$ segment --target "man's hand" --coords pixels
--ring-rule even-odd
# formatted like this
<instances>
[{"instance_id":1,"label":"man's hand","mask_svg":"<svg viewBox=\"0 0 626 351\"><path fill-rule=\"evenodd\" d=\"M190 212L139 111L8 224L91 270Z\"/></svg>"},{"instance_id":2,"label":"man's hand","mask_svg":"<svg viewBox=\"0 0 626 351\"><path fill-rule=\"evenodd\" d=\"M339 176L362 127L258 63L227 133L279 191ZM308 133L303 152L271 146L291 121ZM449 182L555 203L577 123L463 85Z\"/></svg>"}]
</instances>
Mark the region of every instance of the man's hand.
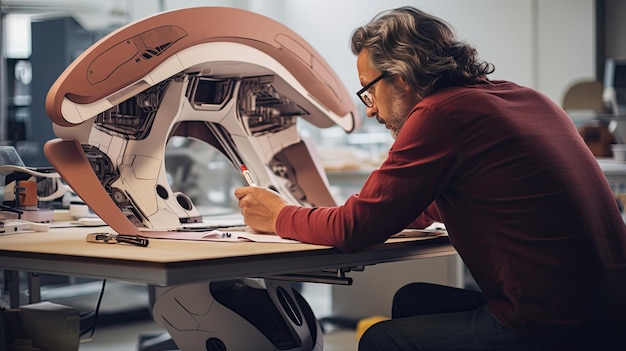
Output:
<instances>
[{"instance_id":1,"label":"man's hand","mask_svg":"<svg viewBox=\"0 0 626 351\"><path fill-rule=\"evenodd\" d=\"M245 224L249 226L258 233L276 233L275 223L279 213L288 202L277 193L264 187L252 186L248 187L242 187L235 189L234 195L239 201L239 206L243 215Z\"/></svg>"}]
</instances>

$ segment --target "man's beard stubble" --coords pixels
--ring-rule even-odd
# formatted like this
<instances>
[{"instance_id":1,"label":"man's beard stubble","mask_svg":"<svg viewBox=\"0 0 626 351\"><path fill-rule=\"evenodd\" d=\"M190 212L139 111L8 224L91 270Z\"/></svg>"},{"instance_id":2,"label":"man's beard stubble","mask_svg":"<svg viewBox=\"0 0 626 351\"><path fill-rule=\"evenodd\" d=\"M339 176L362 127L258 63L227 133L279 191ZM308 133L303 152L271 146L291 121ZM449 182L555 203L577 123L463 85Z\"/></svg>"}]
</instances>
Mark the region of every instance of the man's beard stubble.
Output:
<instances>
[{"instance_id":1,"label":"man's beard stubble","mask_svg":"<svg viewBox=\"0 0 626 351\"><path fill-rule=\"evenodd\" d=\"M393 97L390 107L389 116L385 123L380 117L376 117L379 123L384 123L390 131L392 138L396 139L402 127L406 121L409 113L412 109L416 103L416 102L407 99L403 99L397 95Z\"/></svg>"}]
</instances>

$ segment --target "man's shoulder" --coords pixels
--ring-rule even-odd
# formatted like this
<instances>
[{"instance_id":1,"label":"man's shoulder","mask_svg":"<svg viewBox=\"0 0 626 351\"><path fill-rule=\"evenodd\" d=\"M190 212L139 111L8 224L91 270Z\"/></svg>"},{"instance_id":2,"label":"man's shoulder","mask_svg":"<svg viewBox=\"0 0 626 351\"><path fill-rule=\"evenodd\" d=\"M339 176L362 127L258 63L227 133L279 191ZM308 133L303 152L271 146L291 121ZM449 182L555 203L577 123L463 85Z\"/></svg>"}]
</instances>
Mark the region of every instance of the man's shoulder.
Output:
<instances>
[{"instance_id":1,"label":"man's shoulder","mask_svg":"<svg viewBox=\"0 0 626 351\"><path fill-rule=\"evenodd\" d=\"M458 104L463 98L472 99L480 99L481 95L486 97L490 95L502 93L521 92L531 93L534 89L523 86L511 81L501 80L480 80L475 82L469 83L462 85L444 88L436 92L428 97L426 102L431 103L451 102L456 101Z\"/></svg>"}]
</instances>

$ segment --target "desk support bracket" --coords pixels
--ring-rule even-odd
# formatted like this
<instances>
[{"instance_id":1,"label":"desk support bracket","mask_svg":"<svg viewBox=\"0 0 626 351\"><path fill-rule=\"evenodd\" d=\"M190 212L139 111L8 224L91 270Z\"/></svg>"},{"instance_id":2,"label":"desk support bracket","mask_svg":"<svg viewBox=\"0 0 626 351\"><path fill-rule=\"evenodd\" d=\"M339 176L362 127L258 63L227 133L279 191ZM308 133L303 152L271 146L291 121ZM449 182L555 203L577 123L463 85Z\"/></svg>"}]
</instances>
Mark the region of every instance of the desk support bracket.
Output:
<instances>
[{"instance_id":1,"label":"desk support bracket","mask_svg":"<svg viewBox=\"0 0 626 351\"><path fill-rule=\"evenodd\" d=\"M263 276L267 279L293 281L302 282L319 283L341 285L352 285L353 279L346 276L346 273L352 271L364 271L364 266L358 266L354 267L348 267L301 273L277 275L273 276Z\"/></svg>"}]
</instances>

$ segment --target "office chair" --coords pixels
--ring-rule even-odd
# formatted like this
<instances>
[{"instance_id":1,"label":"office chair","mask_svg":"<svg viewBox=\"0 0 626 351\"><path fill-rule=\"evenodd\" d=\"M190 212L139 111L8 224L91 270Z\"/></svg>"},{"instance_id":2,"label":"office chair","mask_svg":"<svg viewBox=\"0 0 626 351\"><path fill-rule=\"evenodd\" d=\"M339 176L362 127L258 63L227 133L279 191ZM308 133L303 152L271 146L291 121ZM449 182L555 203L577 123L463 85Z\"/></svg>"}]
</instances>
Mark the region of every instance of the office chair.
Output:
<instances>
[{"instance_id":1,"label":"office chair","mask_svg":"<svg viewBox=\"0 0 626 351\"><path fill-rule=\"evenodd\" d=\"M604 87L602 83L598 81L580 81L573 84L567 89L562 102L562 108L567 111L576 110L586 110L601 114L605 112L605 106L602 97Z\"/></svg>"},{"instance_id":2,"label":"office chair","mask_svg":"<svg viewBox=\"0 0 626 351\"><path fill-rule=\"evenodd\" d=\"M604 86L600 81L580 81L573 84L567 89L562 102L562 107L578 127L583 138L595 156L611 156L612 152L609 145L615 141L606 122L600 118L605 114L605 106L602 97Z\"/></svg>"}]
</instances>

